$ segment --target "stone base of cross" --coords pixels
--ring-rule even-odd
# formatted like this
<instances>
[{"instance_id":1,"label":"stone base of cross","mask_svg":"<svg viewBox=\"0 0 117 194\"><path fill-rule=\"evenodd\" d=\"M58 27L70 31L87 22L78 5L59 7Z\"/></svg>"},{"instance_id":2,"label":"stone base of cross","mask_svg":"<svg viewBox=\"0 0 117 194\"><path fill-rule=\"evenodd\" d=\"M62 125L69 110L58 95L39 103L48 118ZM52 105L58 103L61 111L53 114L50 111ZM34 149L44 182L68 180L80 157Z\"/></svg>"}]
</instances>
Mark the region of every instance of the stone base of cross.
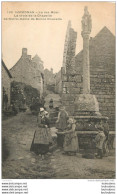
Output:
<instances>
[{"instance_id":1,"label":"stone base of cross","mask_svg":"<svg viewBox=\"0 0 117 194\"><path fill-rule=\"evenodd\" d=\"M77 96L75 100L74 113L74 115L96 115L101 116L101 114L99 112L99 105L97 100L95 96L96 95L88 94L81 94Z\"/></svg>"}]
</instances>

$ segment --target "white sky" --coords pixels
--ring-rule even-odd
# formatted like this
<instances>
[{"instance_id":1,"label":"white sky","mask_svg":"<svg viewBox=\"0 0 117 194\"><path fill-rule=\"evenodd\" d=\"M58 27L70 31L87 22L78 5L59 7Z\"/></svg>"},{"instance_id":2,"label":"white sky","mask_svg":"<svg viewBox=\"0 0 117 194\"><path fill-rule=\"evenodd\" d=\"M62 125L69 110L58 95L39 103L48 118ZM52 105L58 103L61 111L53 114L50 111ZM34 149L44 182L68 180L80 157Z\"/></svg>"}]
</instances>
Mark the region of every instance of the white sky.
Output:
<instances>
[{"instance_id":1,"label":"white sky","mask_svg":"<svg viewBox=\"0 0 117 194\"><path fill-rule=\"evenodd\" d=\"M52 67L54 70L54 72L58 72L62 64L65 38L68 20L71 20L72 26L77 33L77 42L76 55L82 48L82 42L83 42L81 34L81 20L84 13L84 6L88 6L89 13L91 14L92 20L92 29L91 36L94 37L105 25L115 36L115 3L107 2L47 2L3 2L2 5L2 56L5 63L9 70L18 61L21 56L22 48L28 48L28 54L33 56L37 53L44 62L44 67L49 69ZM60 12L56 16L63 19L59 21L38 21L40 20L34 21L7 21L3 20L4 17L8 17L11 15L7 13L7 11L16 11L56 11Z\"/></svg>"}]
</instances>

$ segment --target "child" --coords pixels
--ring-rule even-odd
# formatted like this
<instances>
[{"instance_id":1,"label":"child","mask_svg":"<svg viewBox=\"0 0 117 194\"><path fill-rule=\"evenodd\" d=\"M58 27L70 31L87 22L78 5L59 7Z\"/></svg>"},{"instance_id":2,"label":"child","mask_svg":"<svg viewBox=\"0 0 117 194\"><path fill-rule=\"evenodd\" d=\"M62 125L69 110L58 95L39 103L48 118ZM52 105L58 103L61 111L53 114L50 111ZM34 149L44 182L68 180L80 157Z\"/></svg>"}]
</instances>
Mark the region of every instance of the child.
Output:
<instances>
[{"instance_id":1,"label":"child","mask_svg":"<svg viewBox=\"0 0 117 194\"><path fill-rule=\"evenodd\" d=\"M68 122L67 131L65 133L64 143L63 148L64 146L64 152L70 154L70 155L72 154L76 154L79 150L78 139L77 135L75 131L76 126L75 121L73 118L69 118Z\"/></svg>"},{"instance_id":2,"label":"child","mask_svg":"<svg viewBox=\"0 0 117 194\"><path fill-rule=\"evenodd\" d=\"M105 138L103 150L104 156L108 156L109 152L109 145L107 144L109 144L108 140L109 142L109 126L107 120L106 123L104 125L104 131L103 129L105 136Z\"/></svg>"},{"instance_id":3,"label":"child","mask_svg":"<svg viewBox=\"0 0 117 194\"><path fill-rule=\"evenodd\" d=\"M103 130L103 128L101 127L99 127L98 132L97 136L96 134L95 142L97 150L97 154L96 157L99 157L101 160L103 157L103 145L105 140L105 136Z\"/></svg>"}]
</instances>

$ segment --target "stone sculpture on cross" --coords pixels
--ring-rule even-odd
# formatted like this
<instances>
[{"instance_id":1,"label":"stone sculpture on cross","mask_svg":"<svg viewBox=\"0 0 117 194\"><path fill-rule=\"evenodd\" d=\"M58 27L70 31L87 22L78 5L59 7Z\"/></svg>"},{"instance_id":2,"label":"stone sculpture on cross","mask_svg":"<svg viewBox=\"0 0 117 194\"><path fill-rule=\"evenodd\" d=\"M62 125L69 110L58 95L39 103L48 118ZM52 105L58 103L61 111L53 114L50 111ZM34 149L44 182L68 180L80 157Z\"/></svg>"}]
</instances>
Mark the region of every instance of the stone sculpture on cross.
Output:
<instances>
[{"instance_id":1,"label":"stone sculpture on cross","mask_svg":"<svg viewBox=\"0 0 117 194\"><path fill-rule=\"evenodd\" d=\"M83 33L88 32L90 33L92 28L92 24L91 15L89 14L87 6L85 6L84 10L84 14L82 18L82 31Z\"/></svg>"},{"instance_id":2,"label":"stone sculpture on cross","mask_svg":"<svg viewBox=\"0 0 117 194\"><path fill-rule=\"evenodd\" d=\"M91 16L88 11L88 9L86 6L84 9L84 15L83 15L81 23L82 23L82 29L81 34L83 38L83 94L78 95L75 100L75 110L74 114L77 115L81 115L81 114L85 115L86 114L90 115L95 114L93 115L97 114L100 115L99 110L99 105L95 95L90 94L90 69L89 52L89 40L92 27L92 23Z\"/></svg>"}]
</instances>

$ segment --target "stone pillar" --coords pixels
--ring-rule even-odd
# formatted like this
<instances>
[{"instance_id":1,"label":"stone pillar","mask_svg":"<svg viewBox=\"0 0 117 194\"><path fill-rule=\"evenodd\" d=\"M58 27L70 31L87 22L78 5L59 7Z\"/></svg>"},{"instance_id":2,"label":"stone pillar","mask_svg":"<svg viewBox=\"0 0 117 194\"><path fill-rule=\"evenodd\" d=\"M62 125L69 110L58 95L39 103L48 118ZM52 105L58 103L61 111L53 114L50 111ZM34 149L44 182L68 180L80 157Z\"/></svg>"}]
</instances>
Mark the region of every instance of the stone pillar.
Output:
<instances>
[{"instance_id":1,"label":"stone pillar","mask_svg":"<svg viewBox=\"0 0 117 194\"><path fill-rule=\"evenodd\" d=\"M66 61L68 48L69 38L69 33L71 26L71 21L68 22L68 23L66 35L65 39L64 48L63 61L62 67L65 69L65 74L66 72Z\"/></svg>"},{"instance_id":2,"label":"stone pillar","mask_svg":"<svg viewBox=\"0 0 117 194\"><path fill-rule=\"evenodd\" d=\"M82 18L82 32L81 32L83 39L83 94L90 94L90 71L89 56L89 39L91 31L92 24L91 17L88 11L87 7L85 7L84 10L84 14Z\"/></svg>"},{"instance_id":3,"label":"stone pillar","mask_svg":"<svg viewBox=\"0 0 117 194\"><path fill-rule=\"evenodd\" d=\"M90 69L89 52L89 40L92 27L92 23L91 16L88 11L87 7L85 7L84 10L84 14L82 18L82 30L81 34L83 38L83 94L76 96L75 102L75 106L74 111L75 109L74 115L89 115L87 116L94 115L102 115L99 112L99 105L95 95L90 94Z\"/></svg>"},{"instance_id":4,"label":"stone pillar","mask_svg":"<svg viewBox=\"0 0 117 194\"><path fill-rule=\"evenodd\" d=\"M84 36L83 34L83 93L86 94L90 94L90 73L89 58L89 35L85 34Z\"/></svg>"},{"instance_id":5,"label":"stone pillar","mask_svg":"<svg viewBox=\"0 0 117 194\"><path fill-rule=\"evenodd\" d=\"M88 11L87 7L85 7L84 10L84 14L82 18L82 30L81 34L83 38L83 94L78 94L75 99L74 108L74 117L76 121L76 129L78 132L79 143L79 147L82 149L84 149L84 152L88 153L88 151L93 154L92 155L94 158L94 145L93 141L97 133L97 130L102 127L102 123L104 124L107 120L108 118L101 115L99 111L99 105L96 96L92 94L90 94L90 69L89 50L89 41L92 25L91 17Z\"/></svg>"}]
</instances>

